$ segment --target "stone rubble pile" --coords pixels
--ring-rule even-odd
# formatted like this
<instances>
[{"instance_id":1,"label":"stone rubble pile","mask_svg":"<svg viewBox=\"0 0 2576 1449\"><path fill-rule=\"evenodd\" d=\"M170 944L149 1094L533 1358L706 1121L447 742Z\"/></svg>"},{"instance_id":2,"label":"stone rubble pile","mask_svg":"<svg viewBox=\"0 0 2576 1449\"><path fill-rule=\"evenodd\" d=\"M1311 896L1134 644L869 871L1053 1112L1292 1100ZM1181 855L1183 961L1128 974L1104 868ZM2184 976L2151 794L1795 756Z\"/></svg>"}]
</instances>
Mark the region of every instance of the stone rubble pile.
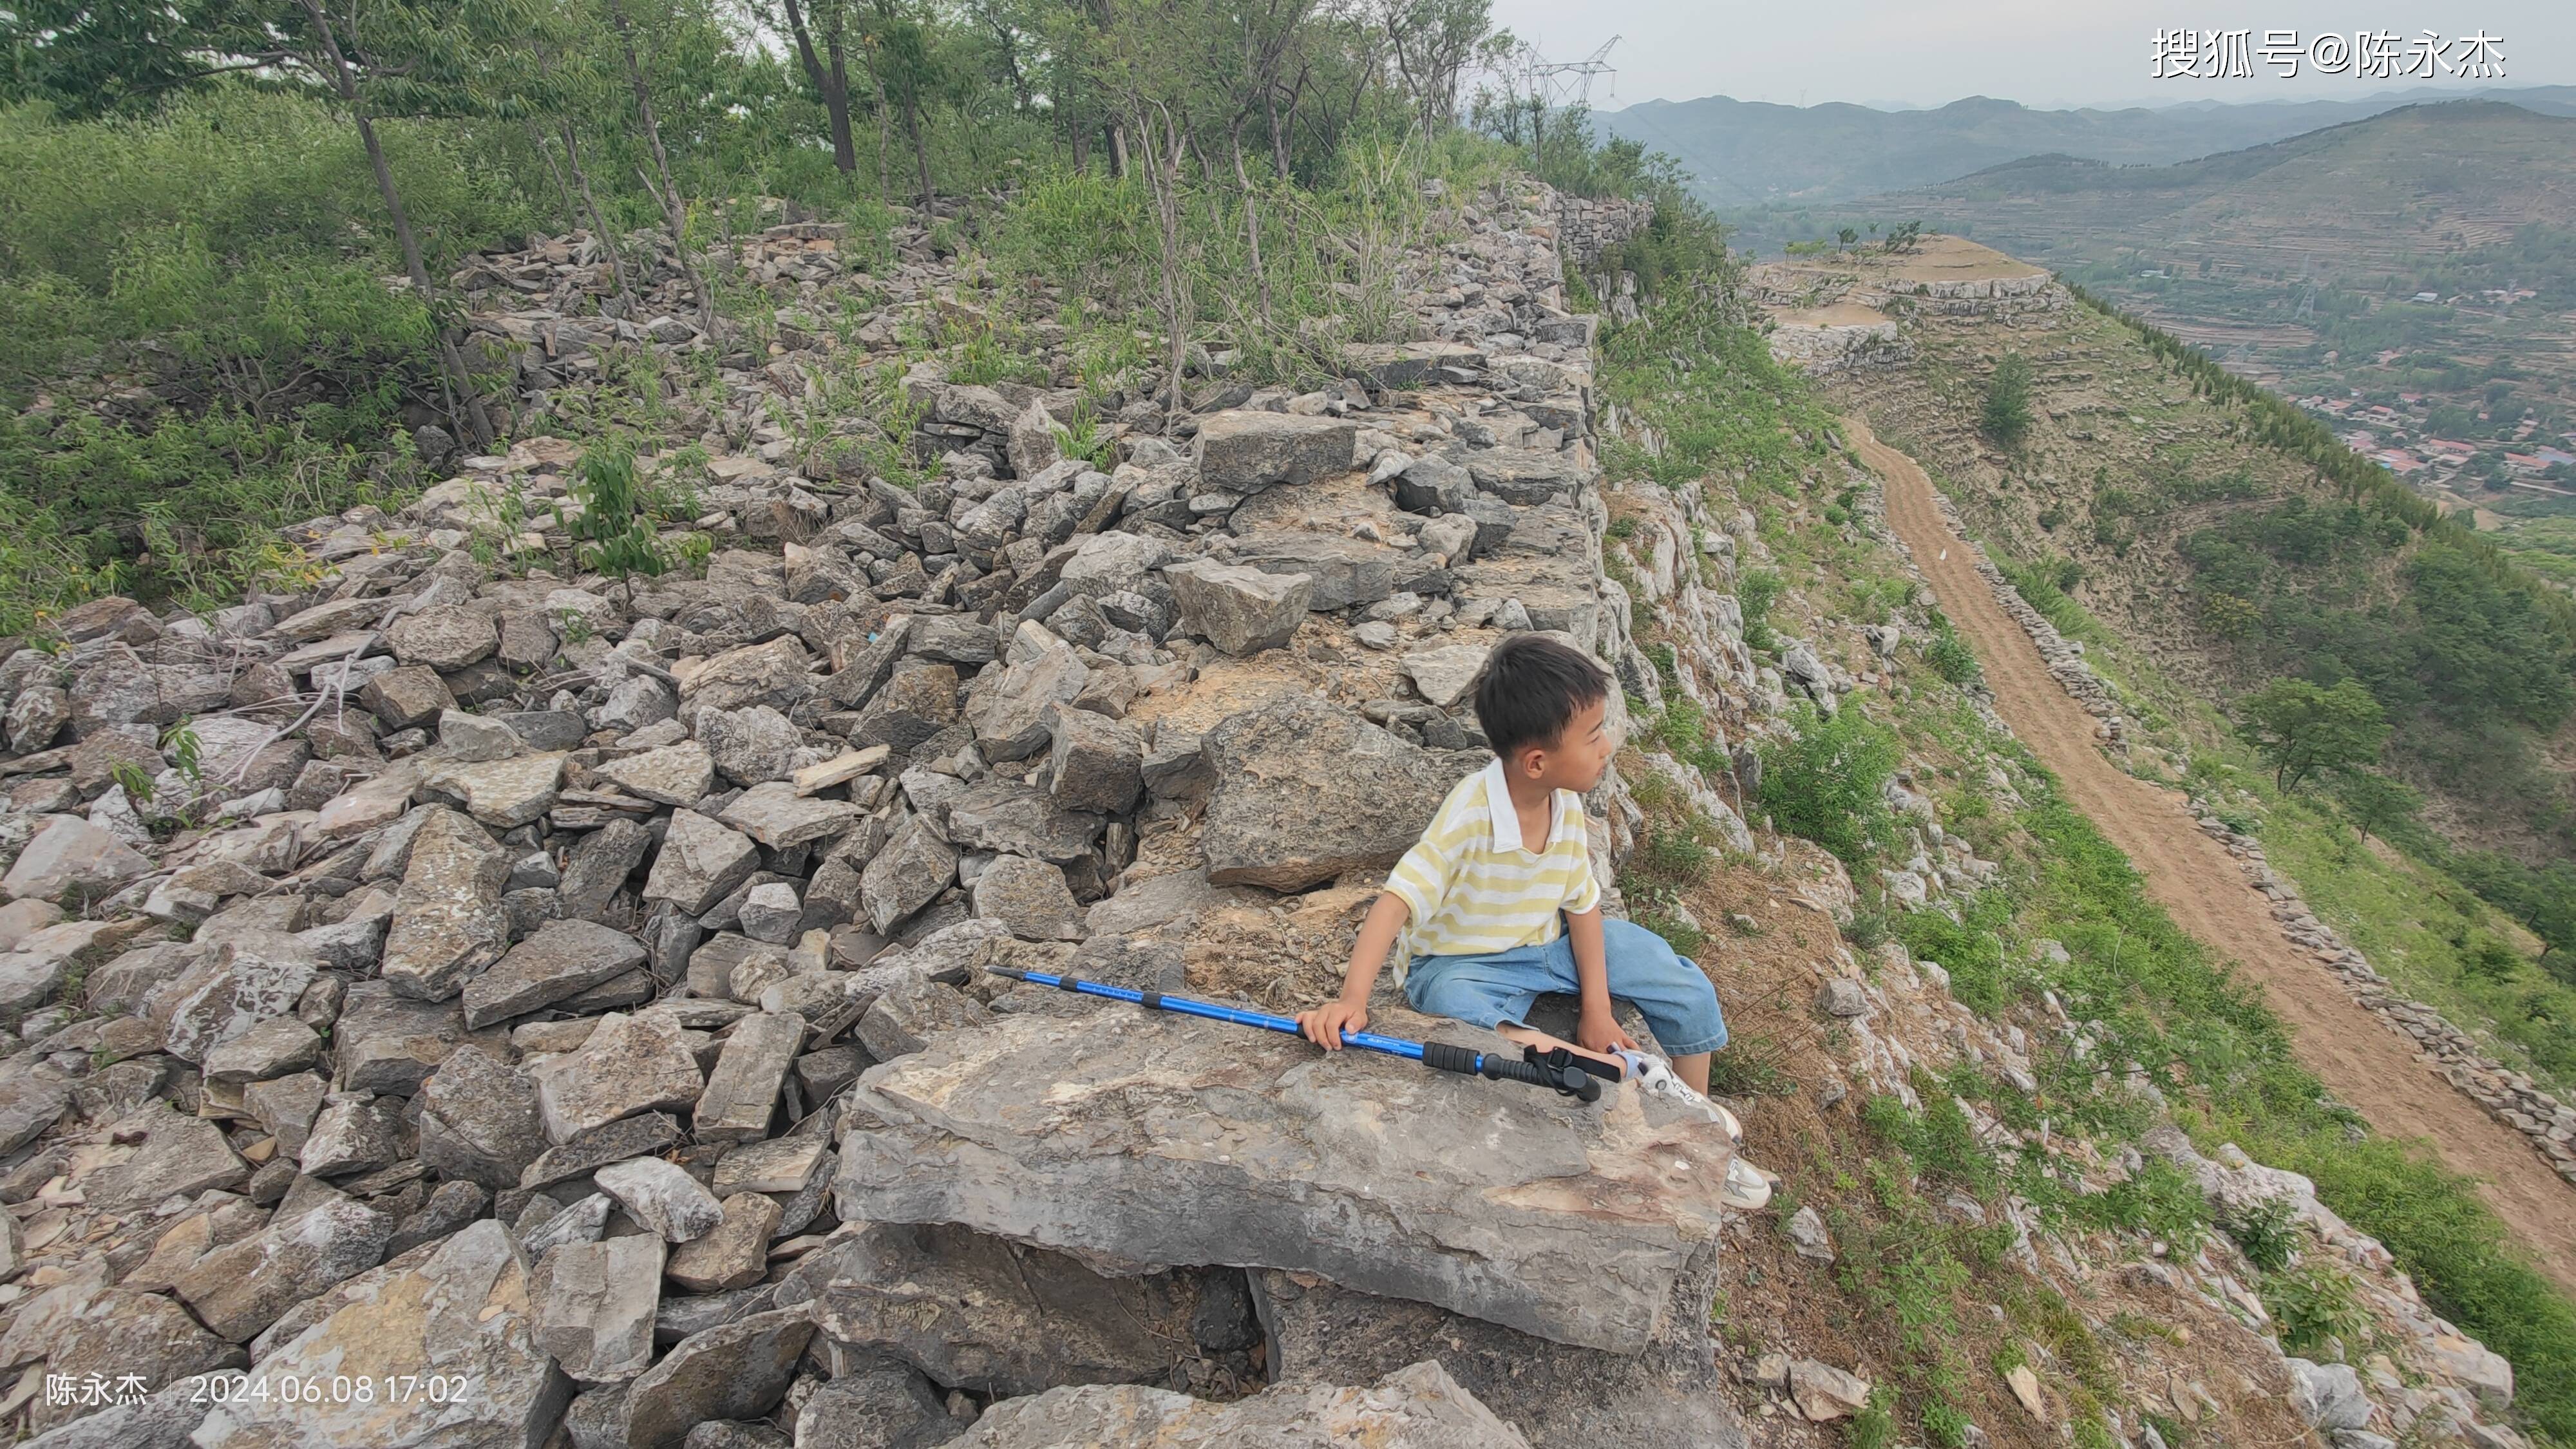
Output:
<instances>
[{"instance_id":1,"label":"stone rubble pile","mask_svg":"<svg viewBox=\"0 0 2576 1449\"><path fill-rule=\"evenodd\" d=\"M863 313L829 227L791 222L734 253L794 311L756 368L717 358L728 402L697 417L703 574L585 578L563 527L580 449L544 435L468 459L396 516L367 508L295 529L316 582L198 617L98 599L2 652L0 997L14 1024L0 1076L0 1329L12 1415L44 1443L671 1446L1022 1443L1065 1415L1100 1417L1104 1443L1208 1426L1264 1444L1382 1424L1432 1444L1565 1434L1569 1401L1530 1390L1534 1363L1612 1420L1743 1442L1714 1385L1707 1335L1729 1143L1709 1124L1624 1092L1592 1105L1017 985L999 967L1230 996L1258 986L1208 933L1286 918L1303 892L1377 879L1481 753L1467 683L1505 631L1546 628L1648 678L1622 589L1603 577L1587 317L1567 314L1544 187L1451 199L1452 240L1408 278L1420 339L1353 348L1348 383L1306 394L1224 387L1174 423L1130 408L1077 455L1050 391L953 383L933 364L890 375L922 419L898 444L933 466L910 488L863 469L870 419L816 442L773 421L836 350L898 362L890 317L972 305L908 228ZM513 340L528 414L578 387L611 345L705 348L654 296L603 320L605 259L575 240L474 264L484 331ZM1639 818L1615 774L1588 803L1605 885ZM1489 1047L1493 1039L1387 999L1383 1029ZM1424 1329L1479 1346L1440 1367L1415 1364ZM1749 658L1703 654L1701 678L1754 680ZM98 1373L136 1392L48 1394ZM319 1403L281 1389L349 1380Z\"/></svg>"},{"instance_id":2,"label":"stone rubble pile","mask_svg":"<svg viewBox=\"0 0 2576 1449\"><path fill-rule=\"evenodd\" d=\"M2335 975L2355 1002L2377 1015L2386 1025L2417 1043L2454 1087L2484 1107L2494 1118L2530 1139L2535 1149L2562 1178L2576 1185L2576 1108L2534 1083L2526 1073L2505 1066L2433 1008L2399 993L2370 963L2367 956L2315 915L2291 883L2271 869L2259 840L2226 824L2206 802L2195 799L2190 806L2203 831L2223 845L2244 871L2251 885L2266 896L2286 938Z\"/></svg>"}]
</instances>

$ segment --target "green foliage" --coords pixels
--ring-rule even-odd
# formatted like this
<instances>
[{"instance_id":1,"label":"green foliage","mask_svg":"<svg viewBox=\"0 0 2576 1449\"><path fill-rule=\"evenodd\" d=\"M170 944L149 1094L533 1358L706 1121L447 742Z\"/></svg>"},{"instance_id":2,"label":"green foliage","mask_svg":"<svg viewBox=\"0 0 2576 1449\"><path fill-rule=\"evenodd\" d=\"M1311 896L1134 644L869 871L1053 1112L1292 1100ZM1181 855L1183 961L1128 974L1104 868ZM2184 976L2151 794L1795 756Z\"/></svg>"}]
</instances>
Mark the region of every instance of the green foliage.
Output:
<instances>
[{"instance_id":1,"label":"green foliage","mask_svg":"<svg viewBox=\"0 0 2576 1449\"><path fill-rule=\"evenodd\" d=\"M1743 619L1743 635L1748 647L1767 650L1777 647L1776 638L1769 627L1768 614L1786 583L1777 571L1766 569L1747 570L1739 579L1737 596Z\"/></svg>"},{"instance_id":2,"label":"green foliage","mask_svg":"<svg viewBox=\"0 0 2576 1449\"><path fill-rule=\"evenodd\" d=\"M656 577L669 570L673 561L653 528L632 449L621 440L610 440L586 450L568 493L577 510L569 515L558 505L556 519L574 541L578 564L614 579L630 591L632 576Z\"/></svg>"},{"instance_id":3,"label":"green foliage","mask_svg":"<svg viewBox=\"0 0 2576 1449\"><path fill-rule=\"evenodd\" d=\"M2030 394L2034 371L2028 359L2017 351L2005 354L1994 367L1980 416L1980 429L1988 439L2007 449L2019 447L2032 423Z\"/></svg>"},{"instance_id":4,"label":"green foliage","mask_svg":"<svg viewBox=\"0 0 2576 1449\"><path fill-rule=\"evenodd\" d=\"M2249 736L2275 771L2275 787L2288 791L2312 774L2356 770L2375 762L2390 730L2379 704L2356 680L2346 679L2325 690L2306 680L2283 678L2274 681L2240 703Z\"/></svg>"},{"instance_id":5,"label":"green foliage","mask_svg":"<svg viewBox=\"0 0 2576 1449\"><path fill-rule=\"evenodd\" d=\"M2220 1226L2256 1268L2268 1274L2288 1268L2302 1241L2294 1213L2286 1200L2273 1198L2230 1212L2222 1218Z\"/></svg>"},{"instance_id":6,"label":"green foliage","mask_svg":"<svg viewBox=\"0 0 2576 1449\"><path fill-rule=\"evenodd\" d=\"M1779 829L1814 840L1857 869L1875 852L1893 846L1897 826L1881 791L1902 757L1896 736L1849 704L1830 717L1803 706L1795 719L1795 736L1763 750L1760 797Z\"/></svg>"},{"instance_id":7,"label":"green foliage","mask_svg":"<svg viewBox=\"0 0 2576 1449\"><path fill-rule=\"evenodd\" d=\"M2350 820L2365 841L2375 834L2385 837L2394 831L2412 828L2425 802L2421 792L2387 775L2366 771L2349 771L2337 781L2334 792Z\"/></svg>"},{"instance_id":8,"label":"green foliage","mask_svg":"<svg viewBox=\"0 0 2576 1449\"><path fill-rule=\"evenodd\" d=\"M2283 1349L2292 1354L2309 1357L2355 1357L2359 1348L2367 1342L2370 1320L2358 1300L2356 1287L2350 1276L2320 1259L2313 1259L2263 1276L2257 1293L2276 1323Z\"/></svg>"},{"instance_id":9,"label":"green foliage","mask_svg":"<svg viewBox=\"0 0 2576 1449\"><path fill-rule=\"evenodd\" d=\"M1981 667L1972 649L1966 644L1946 618L1938 619L1934 636L1924 647L1924 658L1937 674L1954 685L1965 687L1981 679Z\"/></svg>"}]
</instances>

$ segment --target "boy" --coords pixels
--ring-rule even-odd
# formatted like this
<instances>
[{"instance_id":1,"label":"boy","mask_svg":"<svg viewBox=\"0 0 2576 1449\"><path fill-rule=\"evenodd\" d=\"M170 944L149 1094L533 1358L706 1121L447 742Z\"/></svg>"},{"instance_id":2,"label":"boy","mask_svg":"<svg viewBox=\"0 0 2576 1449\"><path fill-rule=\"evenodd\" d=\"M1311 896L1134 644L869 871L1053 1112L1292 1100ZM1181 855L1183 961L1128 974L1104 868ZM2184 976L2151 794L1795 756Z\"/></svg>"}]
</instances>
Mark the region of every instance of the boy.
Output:
<instances>
[{"instance_id":1,"label":"boy","mask_svg":"<svg viewBox=\"0 0 2576 1449\"><path fill-rule=\"evenodd\" d=\"M1602 917L1579 795L1599 782L1619 742L1605 728L1610 677L1586 654L1538 633L1509 636L1492 650L1476 684L1475 709L1497 759L1453 788L1419 841L1399 864L1362 924L1338 999L1297 1017L1305 1036L1328 1049L1340 1049L1343 1032L1365 1029L1370 990L1392 950L1396 979L1415 1009L1484 1026L1517 1043L1548 1049L1564 1046L1611 1061L1637 1045L1612 1018L1613 997L1634 1003L1669 1053L1673 1072L1695 1092L1706 1093L1711 1053L1728 1038L1714 987L1702 970L1644 927ZM1537 995L1550 991L1575 994L1581 1005L1575 1043L1568 1044L1528 1026L1524 1016Z\"/></svg>"}]
</instances>

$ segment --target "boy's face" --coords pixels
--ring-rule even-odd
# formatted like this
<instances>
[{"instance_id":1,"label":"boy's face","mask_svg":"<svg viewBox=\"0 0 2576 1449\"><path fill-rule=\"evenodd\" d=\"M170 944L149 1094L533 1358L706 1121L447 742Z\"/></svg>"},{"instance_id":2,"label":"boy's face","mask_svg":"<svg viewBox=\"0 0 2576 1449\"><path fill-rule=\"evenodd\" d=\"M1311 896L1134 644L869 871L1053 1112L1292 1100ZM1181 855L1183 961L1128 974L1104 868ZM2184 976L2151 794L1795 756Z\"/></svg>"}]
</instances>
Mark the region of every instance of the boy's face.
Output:
<instances>
[{"instance_id":1,"label":"boy's face","mask_svg":"<svg viewBox=\"0 0 2576 1449\"><path fill-rule=\"evenodd\" d=\"M1588 791L1599 783L1620 743L1607 726L1607 696L1578 708L1556 740L1545 746L1529 746L1520 751L1520 766L1531 779L1552 789L1570 789L1579 793Z\"/></svg>"}]
</instances>

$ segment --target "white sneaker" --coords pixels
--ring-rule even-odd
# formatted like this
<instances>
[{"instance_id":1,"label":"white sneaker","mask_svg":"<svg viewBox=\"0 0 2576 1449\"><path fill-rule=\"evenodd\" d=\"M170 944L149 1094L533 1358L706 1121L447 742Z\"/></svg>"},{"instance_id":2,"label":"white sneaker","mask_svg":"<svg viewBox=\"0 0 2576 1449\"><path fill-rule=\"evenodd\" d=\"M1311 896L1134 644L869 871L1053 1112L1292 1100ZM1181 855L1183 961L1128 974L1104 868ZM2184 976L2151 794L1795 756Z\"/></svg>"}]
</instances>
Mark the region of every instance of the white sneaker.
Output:
<instances>
[{"instance_id":1,"label":"white sneaker","mask_svg":"<svg viewBox=\"0 0 2576 1449\"><path fill-rule=\"evenodd\" d=\"M1772 1198L1774 1178L1740 1157L1730 1159L1725 1182L1719 1194L1722 1204L1740 1211L1754 1211L1766 1206Z\"/></svg>"},{"instance_id":2,"label":"white sneaker","mask_svg":"<svg viewBox=\"0 0 2576 1449\"><path fill-rule=\"evenodd\" d=\"M1665 1061L1634 1050L1622 1049L1618 1054L1643 1093L1663 1099L1696 1112L1723 1127L1734 1147L1740 1151L1743 1143L1743 1130L1740 1122L1730 1111L1680 1081Z\"/></svg>"}]
</instances>

